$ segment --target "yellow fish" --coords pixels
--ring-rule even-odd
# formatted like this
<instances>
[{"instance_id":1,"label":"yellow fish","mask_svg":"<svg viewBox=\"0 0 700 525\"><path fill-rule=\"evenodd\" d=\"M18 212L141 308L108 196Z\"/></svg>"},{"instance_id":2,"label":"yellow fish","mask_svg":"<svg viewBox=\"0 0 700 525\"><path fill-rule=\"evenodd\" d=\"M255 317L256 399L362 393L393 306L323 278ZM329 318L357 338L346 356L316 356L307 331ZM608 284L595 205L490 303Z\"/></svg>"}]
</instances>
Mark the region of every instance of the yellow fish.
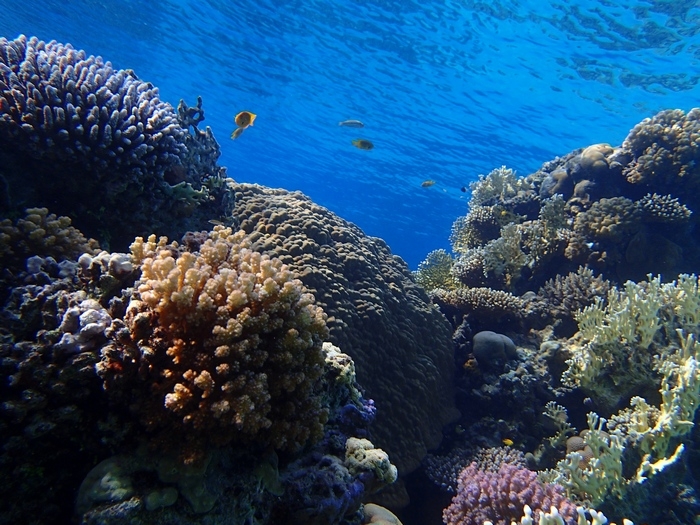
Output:
<instances>
[{"instance_id":1,"label":"yellow fish","mask_svg":"<svg viewBox=\"0 0 700 525\"><path fill-rule=\"evenodd\" d=\"M356 147L363 150L369 150L373 149L374 145L369 140L363 139L356 139L352 141L352 144Z\"/></svg>"},{"instance_id":2,"label":"yellow fish","mask_svg":"<svg viewBox=\"0 0 700 525\"><path fill-rule=\"evenodd\" d=\"M253 125L257 115L247 111L241 111L235 116L234 121L237 127L231 135L231 139L235 140L239 137L242 132L248 127Z\"/></svg>"},{"instance_id":3,"label":"yellow fish","mask_svg":"<svg viewBox=\"0 0 700 525\"><path fill-rule=\"evenodd\" d=\"M501 440L503 444L508 447L513 446L514 443L512 439L506 438L505 438Z\"/></svg>"},{"instance_id":4,"label":"yellow fish","mask_svg":"<svg viewBox=\"0 0 700 525\"><path fill-rule=\"evenodd\" d=\"M432 180L426 180L421 183L421 187L428 188L426 187L430 187L436 184L436 181Z\"/></svg>"}]
</instances>

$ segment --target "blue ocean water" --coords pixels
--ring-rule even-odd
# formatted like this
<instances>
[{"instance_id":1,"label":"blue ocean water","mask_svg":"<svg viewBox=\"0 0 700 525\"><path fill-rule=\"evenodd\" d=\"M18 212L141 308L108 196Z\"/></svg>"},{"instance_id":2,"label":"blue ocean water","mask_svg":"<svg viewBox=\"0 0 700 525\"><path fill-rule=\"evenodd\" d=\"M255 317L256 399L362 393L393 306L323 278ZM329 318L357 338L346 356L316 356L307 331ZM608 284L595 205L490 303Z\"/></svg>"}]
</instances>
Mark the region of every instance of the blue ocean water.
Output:
<instances>
[{"instance_id":1,"label":"blue ocean water","mask_svg":"<svg viewBox=\"0 0 700 525\"><path fill-rule=\"evenodd\" d=\"M132 0L43 1L40 9L28 9L26 2L7 0L0 22L0 35L13 38L22 33L69 44L110 61L118 68L128 68L160 88L161 98L176 106L181 97L191 106L202 95L207 120L223 150L220 162L236 180L302 191L371 235L382 237L414 269L430 250L446 246L453 219L466 213L467 194L460 188L503 164L525 175L553 157L596 142L620 144L635 123L665 108L691 109L700 101L700 8L691 0L648 0L616 2L605 0L550 1L520 0L486 2L441 0L234 1L193 0L144 2ZM230 140L234 115L244 108L257 114L259 119L236 142ZM370 152L355 149L351 140L365 137L376 145ZM339 128L339 120L362 119L365 129ZM436 180L434 187L422 188L421 181Z\"/></svg>"}]
</instances>

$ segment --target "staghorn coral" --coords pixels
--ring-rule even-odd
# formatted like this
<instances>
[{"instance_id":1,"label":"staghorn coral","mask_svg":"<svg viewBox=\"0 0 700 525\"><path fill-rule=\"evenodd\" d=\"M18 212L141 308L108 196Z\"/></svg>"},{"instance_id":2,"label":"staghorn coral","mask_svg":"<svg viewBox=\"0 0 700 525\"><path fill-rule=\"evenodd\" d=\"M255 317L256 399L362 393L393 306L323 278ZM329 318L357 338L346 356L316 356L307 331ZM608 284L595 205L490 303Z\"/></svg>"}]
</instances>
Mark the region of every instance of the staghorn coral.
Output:
<instances>
[{"instance_id":1,"label":"staghorn coral","mask_svg":"<svg viewBox=\"0 0 700 525\"><path fill-rule=\"evenodd\" d=\"M539 482L536 473L523 467L505 462L500 464L497 472L482 469L474 462L463 470L459 476L457 493L452 500L452 504L443 511L443 520L446 525L482 525L486 520L496 525L505 525L521 517L523 505L528 505L536 516L554 506L568 525L576 524L576 506L567 499L561 486Z\"/></svg>"},{"instance_id":2,"label":"staghorn coral","mask_svg":"<svg viewBox=\"0 0 700 525\"><path fill-rule=\"evenodd\" d=\"M393 256L383 240L365 236L360 229L338 217L301 194L241 183L237 187L235 215L242 229L248 232L255 249L279 258L297 272L329 317L330 340L351 355L356 365L358 381L381 408L382 415L373 426L372 441L388 452L402 475L416 469L428 449L437 446L442 437L441 427L455 416L451 380L454 369L449 325L429 300L422 288L415 283L408 268L400 258ZM376 366L379 355L382 366Z\"/></svg>"},{"instance_id":3,"label":"staghorn coral","mask_svg":"<svg viewBox=\"0 0 700 525\"><path fill-rule=\"evenodd\" d=\"M665 110L658 113L653 117L645 119L634 127L623 142L622 149L634 159L623 169L623 174L630 184L651 184L656 188L672 189L690 184L696 187L700 166L700 109L694 108L686 114L681 110Z\"/></svg>"},{"instance_id":4,"label":"staghorn coral","mask_svg":"<svg viewBox=\"0 0 700 525\"><path fill-rule=\"evenodd\" d=\"M134 242L133 251L142 271L135 295L127 309L123 327L114 326L116 343L103 351L98 371L109 394L116 397L127 395L132 388L138 393L132 406L145 426L174 447L186 442L184 454L197 454L209 444L253 443L261 447L270 445L278 449L296 450L306 443L320 438L326 414L315 388L322 371L323 357L320 345L327 334L324 314L290 270L279 261L252 250L250 241L244 233L217 226L195 252L177 253L177 245L155 252L155 235L146 244L140 237Z\"/></svg>"},{"instance_id":5,"label":"staghorn coral","mask_svg":"<svg viewBox=\"0 0 700 525\"><path fill-rule=\"evenodd\" d=\"M0 39L0 161L3 167L4 198L0 202L0 212L10 216L29 206L46 206L59 215L70 216L75 226L113 248L125 249L135 236L155 228L170 235L180 235L190 220L201 227L209 218L226 216L231 206L230 190L224 179L224 170L216 165L219 149L210 130L188 132L192 119L182 122L172 106L160 100L157 88L137 78L133 71L115 70L109 62L55 41L45 42L22 35L14 40Z\"/></svg>"}]
</instances>

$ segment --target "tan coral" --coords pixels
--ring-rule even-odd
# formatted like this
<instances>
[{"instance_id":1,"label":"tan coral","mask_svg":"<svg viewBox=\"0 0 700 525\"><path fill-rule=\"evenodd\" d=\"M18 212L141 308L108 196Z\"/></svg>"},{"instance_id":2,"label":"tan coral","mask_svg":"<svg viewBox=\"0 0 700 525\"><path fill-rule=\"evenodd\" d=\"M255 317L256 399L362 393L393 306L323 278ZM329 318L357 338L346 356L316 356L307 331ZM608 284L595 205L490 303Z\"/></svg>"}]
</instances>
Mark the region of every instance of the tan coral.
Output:
<instances>
[{"instance_id":1,"label":"tan coral","mask_svg":"<svg viewBox=\"0 0 700 525\"><path fill-rule=\"evenodd\" d=\"M633 201L624 197L613 197L595 202L588 211L579 213L576 217L574 225L575 231L587 238L602 239L615 242L619 242L630 238L639 228L640 211Z\"/></svg>"},{"instance_id":2,"label":"tan coral","mask_svg":"<svg viewBox=\"0 0 700 525\"><path fill-rule=\"evenodd\" d=\"M287 266L280 261L252 250L246 234L217 226L197 252L178 252L176 244L160 249L153 239L147 243L139 239L134 245L134 261L143 257L136 295L128 307L125 320L132 339L104 352L100 370L108 391L118 392L122 383L128 381L145 391L134 407L144 424L159 435L189 441L194 452L210 443L218 445L230 442L268 444L279 449L294 450L321 436L326 414L314 389L321 375L324 360L321 345L327 334L325 315ZM137 377L129 377L129 364L133 360L141 371Z\"/></svg>"},{"instance_id":3,"label":"tan coral","mask_svg":"<svg viewBox=\"0 0 700 525\"><path fill-rule=\"evenodd\" d=\"M623 174L629 182L634 184L649 183L671 189L688 183L697 184L697 179L700 174L700 109L694 108L686 114L681 110L669 110L661 111L653 117L645 119L633 128L623 143L622 148L634 158L623 170Z\"/></svg>"},{"instance_id":4,"label":"tan coral","mask_svg":"<svg viewBox=\"0 0 700 525\"><path fill-rule=\"evenodd\" d=\"M414 280L406 264L392 253L382 240L367 236L357 227L338 217L300 193L277 190L249 184L237 184L234 217L250 235L255 249L279 258L299 275L329 316L330 340L355 360L358 382L366 389L367 397L374 399L382 414L373 423L373 442L388 452L400 471L405 474L418 467L427 450L438 445L442 437L441 427L456 415L451 382L454 366L449 324L430 301L424 291Z\"/></svg>"},{"instance_id":5,"label":"tan coral","mask_svg":"<svg viewBox=\"0 0 700 525\"><path fill-rule=\"evenodd\" d=\"M49 212L47 208L28 208L25 217L17 220L14 225L10 219L0 221L0 259L5 267L23 268L25 259L30 256L50 256L59 261L68 259L73 260L83 253L95 254L99 249L98 243L93 239L88 240L82 233L71 225L71 218L63 216L59 217Z\"/></svg>"}]
</instances>

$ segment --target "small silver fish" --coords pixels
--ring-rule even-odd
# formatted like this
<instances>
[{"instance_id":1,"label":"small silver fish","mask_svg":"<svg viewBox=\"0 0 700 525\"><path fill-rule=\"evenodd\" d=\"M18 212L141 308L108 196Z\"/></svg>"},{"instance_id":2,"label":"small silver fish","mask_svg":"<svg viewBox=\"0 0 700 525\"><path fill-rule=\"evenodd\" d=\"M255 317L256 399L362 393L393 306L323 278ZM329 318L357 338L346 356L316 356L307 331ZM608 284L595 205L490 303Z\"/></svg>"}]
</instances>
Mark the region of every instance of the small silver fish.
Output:
<instances>
[{"instance_id":1,"label":"small silver fish","mask_svg":"<svg viewBox=\"0 0 700 525\"><path fill-rule=\"evenodd\" d=\"M361 121L357 120L347 120L339 122L339 126L354 128L362 128L365 126L364 125Z\"/></svg>"}]
</instances>

